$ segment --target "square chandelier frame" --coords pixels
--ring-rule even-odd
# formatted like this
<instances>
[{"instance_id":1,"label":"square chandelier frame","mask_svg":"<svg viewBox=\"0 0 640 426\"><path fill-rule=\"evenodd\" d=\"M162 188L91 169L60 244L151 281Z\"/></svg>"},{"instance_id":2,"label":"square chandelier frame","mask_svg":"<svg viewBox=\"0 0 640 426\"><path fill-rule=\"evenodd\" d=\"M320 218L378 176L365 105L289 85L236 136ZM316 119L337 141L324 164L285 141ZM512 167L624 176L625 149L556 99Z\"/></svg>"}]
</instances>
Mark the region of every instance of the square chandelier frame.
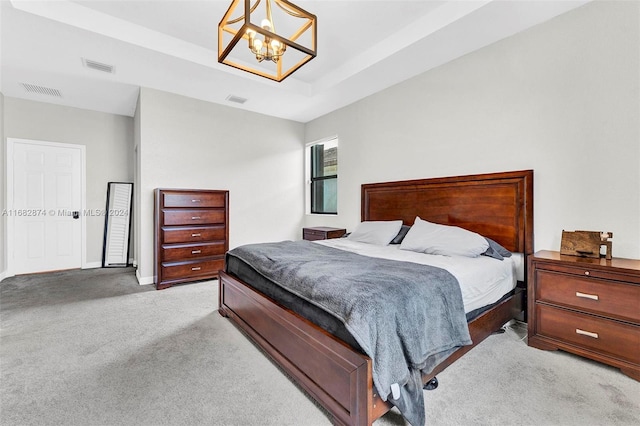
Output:
<instances>
[{"instance_id":1,"label":"square chandelier frame","mask_svg":"<svg viewBox=\"0 0 640 426\"><path fill-rule=\"evenodd\" d=\"M253 7L250 0L234 0L218 25L218 62L273 80L278 82L282 81L307 62L316 57L317 51L316 47L317 41L317 17L310 13L286 0L270 0L283 9L289 9L288 14L294 19L299 19L303 22L288 38L252 23L251 19L261 2L269 0L254 0ZM233 59L230 55L232 51L241 40L249 42L248 31L252 31L263 36L280 42L287 46L296 50L304 55L300 61L284 70L282 57L276 64L276 71L272 73ZM300 37L310 31L310 46L305 46L297 42ZM244 8L243 13L237 18L231 18L240 4ZM224 38L225 32L233 37L225 47ZM239 29L234 28L230 25L243 21Z\"/></svg>"}]
</instances>

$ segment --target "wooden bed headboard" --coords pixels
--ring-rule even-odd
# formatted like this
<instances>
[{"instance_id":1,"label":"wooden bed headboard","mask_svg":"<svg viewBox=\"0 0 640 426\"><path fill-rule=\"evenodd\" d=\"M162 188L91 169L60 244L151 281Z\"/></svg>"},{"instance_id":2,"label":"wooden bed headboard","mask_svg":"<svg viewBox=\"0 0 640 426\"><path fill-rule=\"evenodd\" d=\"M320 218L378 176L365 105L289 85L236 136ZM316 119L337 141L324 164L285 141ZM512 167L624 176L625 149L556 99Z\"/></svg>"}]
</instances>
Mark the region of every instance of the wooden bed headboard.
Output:
<instances>
[{"instance_id":1,"label":"wooden bed headboard","mask_svg":"<svg viewBox=\"0 0 640 426\"><path fill-rule=\"evenodd\" d=\"M401 219L405 225L412 225L417 215L422 219L441 224L458 226L480 234L494 240L512 252L533 254L533 170L520 171L390 182L370 184L362 184L361 217L363 221L397 220Z\"/></svg>"}]
</instances>

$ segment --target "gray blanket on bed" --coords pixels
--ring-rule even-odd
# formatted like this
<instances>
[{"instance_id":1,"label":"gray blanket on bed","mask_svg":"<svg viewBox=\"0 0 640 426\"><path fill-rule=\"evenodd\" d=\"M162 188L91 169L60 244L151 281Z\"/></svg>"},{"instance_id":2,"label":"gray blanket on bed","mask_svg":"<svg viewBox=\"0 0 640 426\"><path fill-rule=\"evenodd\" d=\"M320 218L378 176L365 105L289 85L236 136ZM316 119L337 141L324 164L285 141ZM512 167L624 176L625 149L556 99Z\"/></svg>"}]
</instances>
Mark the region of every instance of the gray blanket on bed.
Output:
<instances>
[{"instance_id":1,"label":"gray blanket on bed","mask_svg":"<svg viewBox=\"0 0 640 426\"><path fill-rule=\"evenodd\" d=\"M402 262L364 256L305 241L285 242L245 245L232 250L227 254L238 257L268 279L340 319L373 362L373 380L380 397L393 403L413 426L425 424L424 403L420 372L428 372L460 346L471 344L459 285L455 277L444 269L407 262ZM399 399L393 399L392 386L397 383L401 390Z\"/></svg>"}]
</instances>

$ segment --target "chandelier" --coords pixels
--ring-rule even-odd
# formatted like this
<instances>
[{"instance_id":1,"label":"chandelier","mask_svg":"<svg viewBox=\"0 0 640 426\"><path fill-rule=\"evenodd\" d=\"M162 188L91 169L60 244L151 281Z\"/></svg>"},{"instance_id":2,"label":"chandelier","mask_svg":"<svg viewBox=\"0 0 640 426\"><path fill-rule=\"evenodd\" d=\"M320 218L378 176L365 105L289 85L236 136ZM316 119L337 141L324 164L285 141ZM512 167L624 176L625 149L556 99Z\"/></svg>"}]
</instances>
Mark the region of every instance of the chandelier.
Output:
<instances>
[{"instance_id":1,"label":"chandelier","mask_svg":"<svg viewBox=\"0 0 640 426\"><path fill-rule=\"evenodd\" d=\"M218 62L280 82L316 56L316 16L285 0L254 0L253 5L250 0L233 0L231 4L218 26ZM276 21L279 26L276 32Z\"/></svg>"}]
</instances>

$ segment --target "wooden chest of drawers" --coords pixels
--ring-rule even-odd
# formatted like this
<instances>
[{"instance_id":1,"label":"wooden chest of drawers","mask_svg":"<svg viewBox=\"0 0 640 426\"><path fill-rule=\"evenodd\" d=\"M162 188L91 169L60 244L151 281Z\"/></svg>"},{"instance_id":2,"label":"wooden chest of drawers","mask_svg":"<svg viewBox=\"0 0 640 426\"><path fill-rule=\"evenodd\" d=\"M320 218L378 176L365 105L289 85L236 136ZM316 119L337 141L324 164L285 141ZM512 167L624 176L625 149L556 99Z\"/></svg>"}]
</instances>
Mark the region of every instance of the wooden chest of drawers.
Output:
<instances>
[{"instance_id":1,"label":"wooden chest of drawers","mask_svg":"<svg viewBox=\"0 0 640 426\"><path fill-rule=\"evenodd\" d=\"M215 278L224 266L224 256L228 248L228 191L213 190L155 189L155 209L154 280L157 289L162 289L178 283Z\"/></svg>"},{"instance_id":2,"label":"wooden chest of drawers","mask_svg":"<svg viewBox=\"0 0 640 426\"><path fill-rule=\"evenodd\" d=\"M539 349L552 350L560 349L615 366L630 377L640 380L640 260L614 258L610 260L566 256L550 251L540 251L529 258L528 271L528 344Z\"/></svg>"},{"instance_id":3,"label":"wooden chest of drawers","mask_svg":"<svg viewBox=\"0 0 640 426\"><path fill-rule=\"evenodd\" d=\"M346 229L341 228L325 227L307 227L303 229L303 239L312 241L315 240L322 240L342 237L346 233Z\"/></svg>"}]
</instances>

